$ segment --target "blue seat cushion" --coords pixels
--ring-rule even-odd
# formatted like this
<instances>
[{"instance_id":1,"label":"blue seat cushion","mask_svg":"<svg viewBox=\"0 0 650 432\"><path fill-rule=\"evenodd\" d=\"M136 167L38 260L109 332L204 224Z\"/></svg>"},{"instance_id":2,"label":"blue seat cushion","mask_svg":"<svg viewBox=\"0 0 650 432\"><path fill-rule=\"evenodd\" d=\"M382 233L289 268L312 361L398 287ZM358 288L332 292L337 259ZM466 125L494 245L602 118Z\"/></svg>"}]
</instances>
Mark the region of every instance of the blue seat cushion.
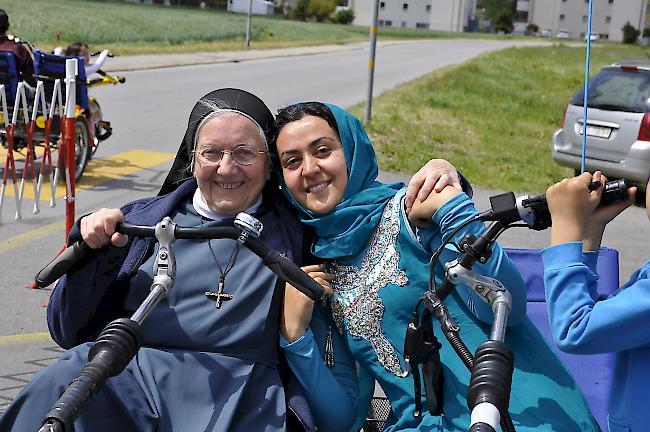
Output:
<instances>
[{"instance_id":1,"label":"blue seat cushion","mask_svg":"<svg viewBox=\"0 0 650 432\"><path fill-rule=\"evenodd\" d=\"M78 59L78 69L76 77L76 103L84 108L88 108L88 97L84 61L82 57L78 57L60 56L46 53L36 50L34 52L34 68L37 79L43 81L46 95L49 103L53 92L54 79L61 79L62 89L65 94L65 89L63 80L65 77L65 64L67 59ZM64 93L63 98L66 98Z\"/></svg>"},{"instance_id":2,"label":"blue seat cushion","mask_svg":"<svg viewBox=\"0 0 650 432\"><path fill-rule=\"evenodd\" d=\"M0 84L5 84L5 92L8 103L12 104L15 100L18 84L18 76L19 76L15 58L12 52L0 52Z\"/></svg>"},{"instance_id":3,"label":"blue seat cushion","mask_svg":"<svg viewBox=\"0 0 650 432\"><path fill-rule=\"evenodd\" d=\"M549 323L544 291L543 264L540 251L536 249L504 249L522 274L527 290L527 314L557 353L583 392L594 416L604 431L607 427L608 399L610 394L615 355L611 354L591 355L577 355L569 354L559 351L554 343ZM597 264L597 270L599 275L598 288L599 295L607 295L617 291L619 283L618 262L618 253L615 249L601 248Z\"/></svg>"}]
</instances>

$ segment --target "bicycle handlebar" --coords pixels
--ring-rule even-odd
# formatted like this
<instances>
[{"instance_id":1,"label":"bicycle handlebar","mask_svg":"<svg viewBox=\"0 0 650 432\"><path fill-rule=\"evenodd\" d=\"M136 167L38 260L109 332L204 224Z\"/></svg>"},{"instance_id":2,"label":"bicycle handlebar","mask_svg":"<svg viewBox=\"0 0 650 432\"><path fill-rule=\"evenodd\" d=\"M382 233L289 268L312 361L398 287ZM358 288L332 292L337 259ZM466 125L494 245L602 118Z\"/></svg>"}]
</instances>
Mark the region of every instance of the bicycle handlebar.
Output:
<instances>
[{"instance_id":1,"label":"bicycle handlebar","mask_svg":"<svg viewBox=\"0 0 650 432\"><path fill-rule=\"evenodd\" d=\"M244 245L261 258L263 263L283 280L293 286L314 301L320 301L324 294L324 289L293 262L276 251L268 247L259 239L249 236L244 240ZM83 240L75 243L67 248L35 275L35 282L38 288L43 288L48 286L63 275L93 250ZM211 239L228 238L236 240L240 238L242 231L234 227L191 227L191 228L176 226L174 230L175 239ZM125 223L118 223L116 231L123 234L141 237L155 237L155 226L142 226Z\"/></svg>"}]
</instances>

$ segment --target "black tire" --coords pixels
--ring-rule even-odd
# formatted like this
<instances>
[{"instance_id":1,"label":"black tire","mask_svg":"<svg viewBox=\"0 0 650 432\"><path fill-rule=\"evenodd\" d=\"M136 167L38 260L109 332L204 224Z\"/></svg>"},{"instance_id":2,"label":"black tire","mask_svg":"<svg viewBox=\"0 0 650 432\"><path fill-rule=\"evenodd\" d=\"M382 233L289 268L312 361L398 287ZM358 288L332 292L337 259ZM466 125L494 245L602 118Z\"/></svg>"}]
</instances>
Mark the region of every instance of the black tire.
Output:
<instances>
[{"instance_id":1,"label":"black tire","mask_svg":"<svg viewBox=\"0 0 650 432\"><path fill-rule=\"evenodd\" d=\"M75 176L75 181L79 181L83 174L88 162L92 156L92 150L90 140L90 136L87 124L84 119L77 119L75 123L75 159L76 163Z\"/></svg>"}]
</instances>

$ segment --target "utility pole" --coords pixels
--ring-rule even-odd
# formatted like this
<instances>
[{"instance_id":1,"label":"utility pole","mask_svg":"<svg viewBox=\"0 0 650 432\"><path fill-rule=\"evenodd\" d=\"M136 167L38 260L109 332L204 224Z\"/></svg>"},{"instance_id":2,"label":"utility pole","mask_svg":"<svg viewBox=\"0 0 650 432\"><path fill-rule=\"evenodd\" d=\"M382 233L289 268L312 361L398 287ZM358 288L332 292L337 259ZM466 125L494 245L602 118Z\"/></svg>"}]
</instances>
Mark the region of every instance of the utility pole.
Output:
<instances>
[{"instance_id":1,"label":"utility pole","mask_svg":"<svg viewBox=\"0 0 650 432\"><path fill-rule=\"evenodd\" d=\"M249 4L247 21L246 36L246 47L249 48L250 46L251 35L252 25L252 10L253 0L249 0Z\"/></svg>"},{"instance_id":2,"label":"utility pole","mask_svg":"<svg viewBox=\"0 0 650 432\"><path fill-rule=\"evenodd\" d=\"M375 0L373 6L373 12L370 30L370 56L368 64L369 68L369 74L367 96L365 114L365 123L369 124L371 120L371 110L373 87L374 75L375 57L377 33L379 0Z\"/></svg>"}]
</instances>

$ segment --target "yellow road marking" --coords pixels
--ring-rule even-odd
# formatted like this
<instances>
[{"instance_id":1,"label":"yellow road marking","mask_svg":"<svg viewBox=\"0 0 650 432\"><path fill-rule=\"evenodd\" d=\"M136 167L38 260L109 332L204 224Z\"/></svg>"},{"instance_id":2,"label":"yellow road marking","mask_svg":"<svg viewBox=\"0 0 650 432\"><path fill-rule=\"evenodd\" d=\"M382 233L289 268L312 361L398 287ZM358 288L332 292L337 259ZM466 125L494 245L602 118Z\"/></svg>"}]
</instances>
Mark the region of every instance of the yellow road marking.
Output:
<instances>
[{"instance_id":1,"label":"yellow road marking","mask_svg":"<svg viewBox=\"0 0 650 432\"><path fill-rule=\"evenodd\" d=\"M62 237L61 242L62 246L64 242L65 224L65 220L56 222L33 229L27 232L13 236L4 241L0 246L0 254L8 251L12 249L20 247L31 241L36 240L59 231Z\"/></svg>"},{"instance_id":2,"label":"yellow road marking","mask_svg":"<svg viewBox=\"0 0 650 432\"><path fill-rule=\"evenodd\" d=\"M4 336L0 336L0 346L3 346L12 344L25 343L48 342L53 342L48 332L40 332L36 333L31 333L14 335Z\"/></svg>"},{"instance_id":3,"label":"yellow road marking","mask_svg":"<svg viewBox=\"0 0 650 432\"><path fill-rule=\"evenodd\" d=\"M104 158L90 161L86 168L80 184L74 186L76 190L84 190L120 177L129 175L137 171L155 166L171 160L175 155L171 153L135 149ZM40 201L50 201L50 187L49 178L45 178L41 190ZM24 198L33 200L35 195L31 178L27 178L25 186ZM65 186L61 181L56 187L56 197L61 199L65 194ZM6 196L14 196L13 182L8 178L5 192ZM4 161L7 151L3 149L0 153L0 161ZM18 179L18 188L21 183ZM61 171L60 176L65 175Z\"/></svg>"}]
</instances>

